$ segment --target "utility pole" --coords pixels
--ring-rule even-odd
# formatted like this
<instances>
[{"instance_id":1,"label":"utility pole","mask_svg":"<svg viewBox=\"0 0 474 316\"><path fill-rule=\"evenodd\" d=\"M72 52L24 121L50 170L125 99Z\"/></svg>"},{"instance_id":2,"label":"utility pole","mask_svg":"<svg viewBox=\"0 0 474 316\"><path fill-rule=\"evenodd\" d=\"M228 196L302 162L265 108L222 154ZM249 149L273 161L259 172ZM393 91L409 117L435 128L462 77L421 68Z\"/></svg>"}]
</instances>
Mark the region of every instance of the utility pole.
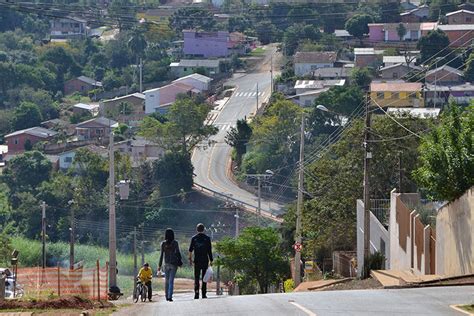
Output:
<instances>
[{"instance_id":1,"label":"utility pole","mask_svg":"<svg viewBox=\"0 0 474 316\"><path fill-rule=\"evenodd\" d=\"M46 265L46 209L47 205L43 200L41 204L42 214L42 268L45 269Z\"/></svg>"},{"instance_id":2,"label":"utility pole","mask_svg":"<svg viewBox=\"0 0 474 316\"><path fill-rule=\"evenodd\" d=\"M143 225L142 223L141 232L141 266L143 266L145 262L145 258L144 243L145 245L144 238L144 230Z\"/></svg>"},{"instance_id":3,"label":"utility pole","mask_svg":"<svg viewBox=\"0 0 474 316\"><path fill-rule=\"evenodd\" d=\"M75 218L75 214L74 207L73 205L74 201L71 202L71 207L70 232L70 256L69 260L70 262L69 264L71 272L74 268L74 261L75 263L74 254L75 234L75 223L74 225Z\"/></svg>"},{"instance_id":4,"label":"utility pole","mask_svg":"<svg viewBox=\"0 0 474 316\"><path fill-rule=\"evenodd\" d=\"M140 58L139 73L139 90L141 94L143 90L143 62L142 58Z\"/></svg>"},{"instance_id":5,"label":"utility pole","mask_svg":"<svg viewBox=\"0 0 474 316\"><path fill-rule=\"evenodd\" d=\"M136 252L137 244L137 231L135 226L134 229L134 234L133 247L133 251L134 269L134 273L133 277L134 283L135 285L135 280L138 272L137 261L137 250Z\"/></svg>"},{"instance_id":6,"label":"utility pole","mask_svg":"<svg viewBox=\"0 0 474 316\"><path fill-rule=\"evenodd\" d=\"M260 226L261 208L261 177L260 174L257 178L258 182L258 207L257 222L258 226Z\"/></svg>"},{"instance_id":7,"label":"utility pole","mask_svg":"<svg viewBox=\"0 0 474 316\"><path fill-rule=\"evenodd\" d=\"M114 157L114 136L112 128L110 128L109 141L109 288L116 292L117 288L117 271L116 248L116 224L115 201L115 180Z\"/></svg>"},{"instance_id":8,"label":"utility pole","mask_svg":"<svg viewBox=\"0 0 474 316\"><path fill-rule=\"evenodd\" d=\"M303 111L301 119L300 144L299 162L298 164L299 168L298 173L298 186L297 205L296 222L295 243L301 244L302 240L301 231L301 221L303 202L304 173L304 144L305 116ZM295 287L299 285L301 280L301 269L300 265L301 257L301 252L296 250L295 250L294 273L294 281Z\"/></svg>"},{"instance_id":9,"label":"utility pole","mask_svg":"<svg viewBox=\"0 0 474 316\"><path fill-rule=\"evenodd\" d=\"M398 158L399 176L399 189L398 187L399 192L397 193L402 193L402 161L402 153L400 150L398 153Z\"/></svg>"},{"instance_id":10,"label":"utility pole","mask_svg":"<svg viewBox=\"0 0 474 316\"><path fill-rule=\"evenodd\" d=\"M273 53L271 56L271 67L270 71L271 77L271 96L273 93Z\"/></svg>"},{"instance_id":11,"label":"utility pole","mask_svg":"<svg viewBox=\"0 0 474 316\"><path fill-rule=\"evenodd\" d=\"M372 154L369 147L370 135L369 131L371 123L370 119L369 104L367 97L366 98L366 115L364 135L364 198L364 264L362 272L362 278L368 278L368 265L370 253L370 194L369 177L370 159L372 158Z\"/></svg>"},{"instance_id":12,"label":"utility pole","mask_svg":"<svg viewBox=\"0 0 474 316\"><path fill-rule=\"evenodd\" d=\"M234 218L235 216L235 238L238 238L239 234L239 210L237 206L235 212Z\"/></svg>"},{"instance_id":13,"label":"utility pole","mask_svg":"<svg viewBox=\"0 0 474 316\"><path fill-rule=\"evenodd\" d=\"M256 105L257 111L255 112L258 112L259 106L259 92L258 83L257 81L256 90Z\"/></svg>"}]
</instances>

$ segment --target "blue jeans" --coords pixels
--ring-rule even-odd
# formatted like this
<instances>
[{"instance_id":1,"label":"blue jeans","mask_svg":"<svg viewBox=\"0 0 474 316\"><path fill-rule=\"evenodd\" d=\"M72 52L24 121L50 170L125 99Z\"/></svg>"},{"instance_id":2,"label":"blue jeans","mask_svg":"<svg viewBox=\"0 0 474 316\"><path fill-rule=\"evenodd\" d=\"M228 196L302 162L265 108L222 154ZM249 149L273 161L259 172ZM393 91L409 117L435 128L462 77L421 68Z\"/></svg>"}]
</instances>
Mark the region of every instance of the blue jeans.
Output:
<instances>
[{"instance_id":1,"label":"blue jeans","mask_svg":"<svg viewBox=\"0 0 474 316\"><path fill-rule=\"evenodd\" d=\"M171 299L173 294L174 283L174 279L177 271L177 266L175 265L169 264L165 264L164 270L165 274L165 293L166 299Z\"/></svg>"}]
</instances>

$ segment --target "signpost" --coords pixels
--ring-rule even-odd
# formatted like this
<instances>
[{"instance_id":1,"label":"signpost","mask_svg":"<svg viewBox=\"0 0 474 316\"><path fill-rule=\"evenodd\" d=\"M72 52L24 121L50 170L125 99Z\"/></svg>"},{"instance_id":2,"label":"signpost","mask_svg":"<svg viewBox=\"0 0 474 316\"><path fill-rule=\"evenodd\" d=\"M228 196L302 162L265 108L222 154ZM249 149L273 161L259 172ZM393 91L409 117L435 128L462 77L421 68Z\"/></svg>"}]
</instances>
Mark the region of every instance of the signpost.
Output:
<instances>
[{"instance_id":1,"label":"signpost","mask_svg":"<svg viewBox=\"0 0 474 316\"><path fill-rule=\"evenodd\" d=\"M293 245L293 249L297 252L301 252L303 248L302 244L298 242L297 242Z\"/></svg>"}]
</instances>

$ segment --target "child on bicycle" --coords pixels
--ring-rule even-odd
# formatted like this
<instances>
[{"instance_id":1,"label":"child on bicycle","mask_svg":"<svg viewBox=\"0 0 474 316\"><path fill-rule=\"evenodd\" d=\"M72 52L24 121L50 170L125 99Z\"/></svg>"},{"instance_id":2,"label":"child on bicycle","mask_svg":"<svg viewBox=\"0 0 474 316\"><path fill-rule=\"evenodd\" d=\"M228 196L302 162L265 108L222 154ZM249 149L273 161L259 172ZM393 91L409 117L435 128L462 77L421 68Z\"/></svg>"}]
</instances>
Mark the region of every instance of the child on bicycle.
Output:
<instances>
[{"instance_id":1,"label":"child on bicycle","mask_svg":"<svg viewBox=\"0 0 474 316\"><path fill-rule=\"evenodd\" d=\"M140 270L137 277L139 278L142 283L143 284L147 286L148 290L148 299L151 303L152 299L152 287L151 283L152 277L152 271L148 263L145 263L141 269Z\"/></svg>"}]
</instances>

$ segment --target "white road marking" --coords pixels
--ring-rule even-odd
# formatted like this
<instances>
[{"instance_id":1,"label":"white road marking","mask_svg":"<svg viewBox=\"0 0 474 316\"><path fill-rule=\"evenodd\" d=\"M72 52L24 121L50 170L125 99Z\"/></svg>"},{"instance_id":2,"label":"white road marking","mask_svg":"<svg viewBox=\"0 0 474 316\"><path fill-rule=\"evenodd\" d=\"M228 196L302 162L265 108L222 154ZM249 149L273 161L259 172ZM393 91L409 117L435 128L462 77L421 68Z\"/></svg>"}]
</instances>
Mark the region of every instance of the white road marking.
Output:
<instances>
[{"instance_id":1,"label":"white road marking","mask_svg":"<svg viewBox=\"0 0 474 316\"><path fill-rule=\"evenodd\" d=\"M290 301L290 303L298 308L307 314L307 315L312 316L317 316L317 315L308 309L301 305L293 301Z\"/></svg>"},{"instance_id":2,"label":"white road marking","mask_svg":"<svg viewBox=\"0 0 474 316\"><path fill-rule=\"evenodd\" d=\"M256 96L256 92L253 92L249 95L253 97Z\"/></svg>"}]
</instances>

